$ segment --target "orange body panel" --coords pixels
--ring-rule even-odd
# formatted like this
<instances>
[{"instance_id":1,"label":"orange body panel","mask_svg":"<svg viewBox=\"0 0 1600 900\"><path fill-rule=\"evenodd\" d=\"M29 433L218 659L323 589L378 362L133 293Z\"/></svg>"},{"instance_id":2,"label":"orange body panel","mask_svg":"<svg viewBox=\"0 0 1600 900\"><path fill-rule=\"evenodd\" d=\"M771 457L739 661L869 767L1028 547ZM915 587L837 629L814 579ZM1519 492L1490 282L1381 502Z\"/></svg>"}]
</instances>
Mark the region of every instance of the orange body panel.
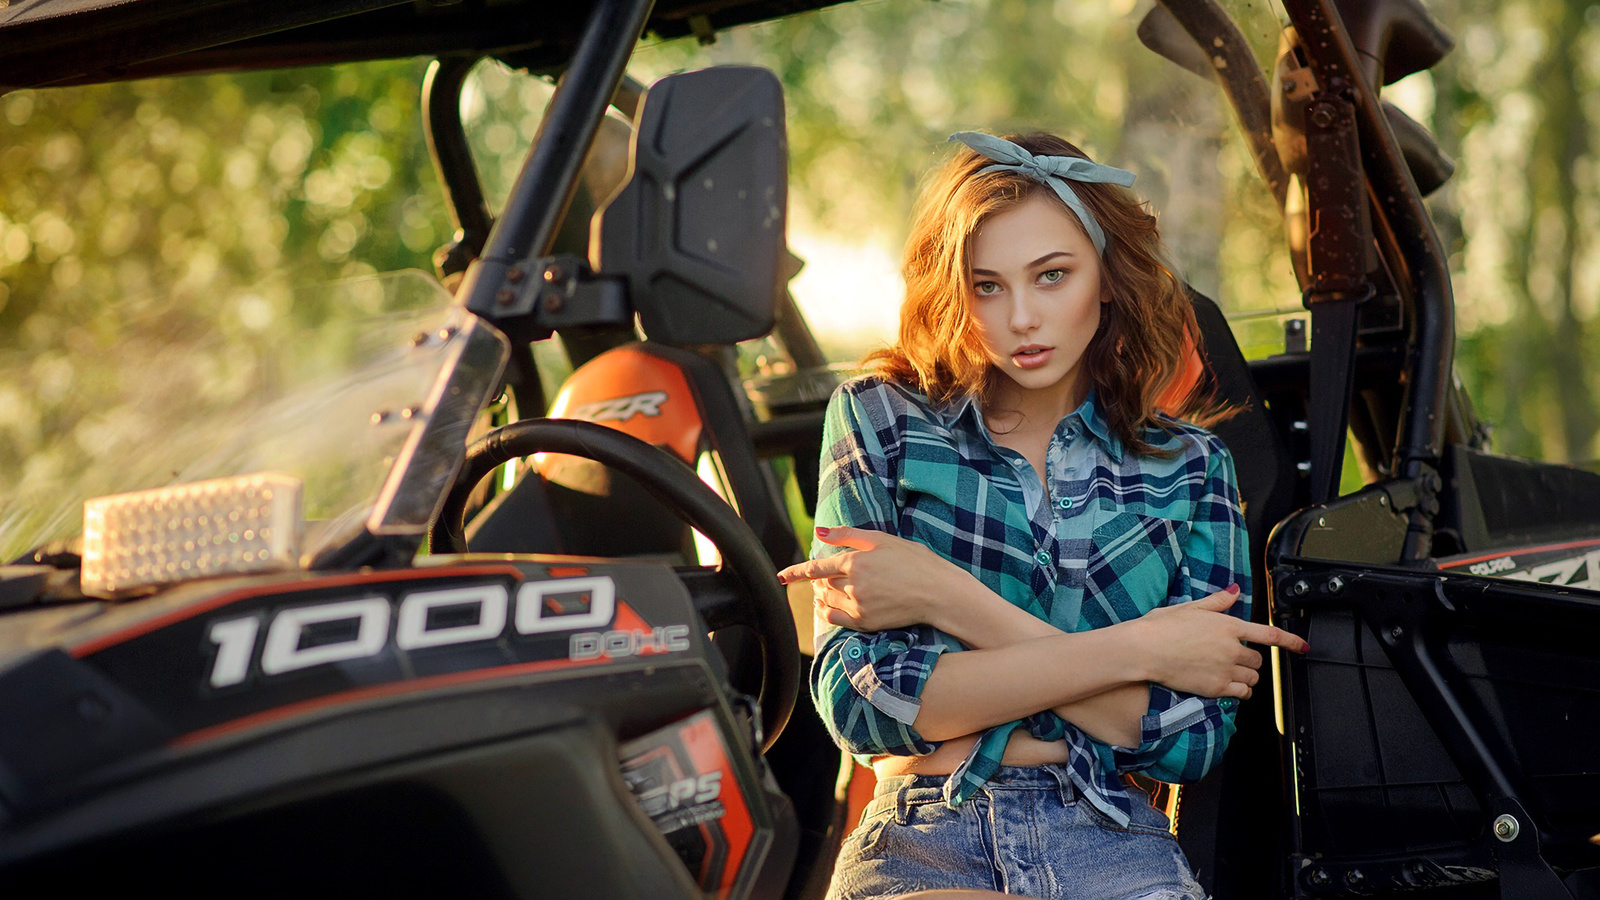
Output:
<instances>
[{"instance_id":1,"label":"orange body panel","mask_svg":"<svg viewBox=\"0 0 1600 900\"><path fill-rule=\"evenodd\" d=\"M692 467L696 462L704 428L694 395L681 369L673 363L647 353L636 345L627 345L603 353L575 371L562 388L550 410L550 417L586 420L617 429L652 444L664 446Z\"/></svg>"}]
</instances>

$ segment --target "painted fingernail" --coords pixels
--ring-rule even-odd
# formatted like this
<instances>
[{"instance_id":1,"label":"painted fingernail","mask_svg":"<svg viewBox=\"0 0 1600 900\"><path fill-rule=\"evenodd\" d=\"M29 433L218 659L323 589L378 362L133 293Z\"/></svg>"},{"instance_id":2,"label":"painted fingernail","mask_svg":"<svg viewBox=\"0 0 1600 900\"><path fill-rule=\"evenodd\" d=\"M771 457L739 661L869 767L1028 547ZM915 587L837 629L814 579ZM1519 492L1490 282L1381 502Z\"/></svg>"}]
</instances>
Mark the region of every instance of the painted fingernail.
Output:
<instances>
[{"instance_id":1,"label":"painted fingernail","mask_svg":"<svg viewBox=\"0 0 1600 900\"><path fill-rule=\"evenodd\" d=\"M1236 583L1228 585L1225 589L1226 592L1235 595L1240 594L1241 590L1240 586Z\"/></svg>"},{"instance_id":2,"label":"painted fingernail","mask_svg":"<svg viewBox=\"0 0 1600 900\"><path fill-rule=\"evenodd\" d=\"M816 526L815 529L816 534L820 537L827 537L830 532L830 528L821 526Z\"/></svg>"}]
</instances>

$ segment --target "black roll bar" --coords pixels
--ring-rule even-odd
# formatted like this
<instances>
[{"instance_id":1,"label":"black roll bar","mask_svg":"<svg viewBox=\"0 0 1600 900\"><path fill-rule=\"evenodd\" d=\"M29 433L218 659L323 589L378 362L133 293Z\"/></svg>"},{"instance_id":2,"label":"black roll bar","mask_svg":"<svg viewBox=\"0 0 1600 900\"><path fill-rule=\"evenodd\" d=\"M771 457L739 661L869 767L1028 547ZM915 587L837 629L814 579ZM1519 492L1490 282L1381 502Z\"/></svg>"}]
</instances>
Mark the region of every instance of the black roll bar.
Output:
<instances>
[{"instance_id":1,"label":"black roll bar","mask_svg":"<svg viewBox=\"0 0 1600 900\"><path fill-rule=\"evenodd\" d=\"M471 154L460 112L461 92L466 78L479 58L474 56L454 56L434 60L428 68L422 89L426 141L437 172L445 188L446 205L452 221L459 231L441 264L442 274L449 275L461 271L483 251L493 223Z\"/></svg>"},{"instance_id":2,"label":"black roll bar","mask_svg":"<svg viewBox=\"0 0 1600 900\"><path fill-rule=\"evenodd\" d=\"M1354 102L1362 163L1367 176L1370 197L1381 225L1374 229L1381 250L1404 293L1409 293L1414 314L1406 370L1405 390L1394 457L1396 475L1422 484L1429 495L1437 490L1437 468L1441 455L1454 346L1453 294L1443 250L1377 96L1377 88L1363 76L1365 70L1332 0L1284 0L1284 7L1303 40L1304 49L1323 89L1346 89ZM1413 509L1401 560L1410 562L1429 557L1434 506L1423 502Z\"/></svg>"},{"instance_id":3,"label":"black roll bar","mask_svg":"<svg viewBox=\"0 0 1600 900\"><path fill-rule=\"evenodd\" d=\"M485 253L486 260L510 262L548 254L555 232L570 203L584 159L606 109L621 82L627 62L643 30L655 0L597 0L569 65L559 84L534 139L533 146L495 229L491 233Z\"/></svg>"},{"instance_id":4,"label":"black roll bar","mask_svg":"<svg viewBox=\"0 0 1600 900\"><path fill-rule=\"evenodd\" d=\"M622 81L627 62L653 8L654 0L598 0L592 9L568 66L547 108L527 158L501 214L491 230L482 256L470 266L457 296L469 311L494 321L496 310L511 302L528 273L519 267L522 262L549 254L559 224L573 197L581 168L606 109ZM511 335L515 344L526 340L529 335Z\"/></svg>"}]
</instances>

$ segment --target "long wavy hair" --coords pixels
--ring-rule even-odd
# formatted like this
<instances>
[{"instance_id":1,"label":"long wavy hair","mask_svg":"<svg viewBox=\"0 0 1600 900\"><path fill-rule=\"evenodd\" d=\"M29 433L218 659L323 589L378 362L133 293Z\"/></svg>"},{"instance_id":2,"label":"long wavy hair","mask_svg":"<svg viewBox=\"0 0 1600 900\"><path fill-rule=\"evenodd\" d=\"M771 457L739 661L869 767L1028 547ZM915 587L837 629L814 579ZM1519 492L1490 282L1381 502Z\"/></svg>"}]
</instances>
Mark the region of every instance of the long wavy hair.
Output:
<instances>
[{"instance_id":1,"label":"long wavy hair","mask_svg":"<svg viewBox=\"0 0 1600 900\"><path fill-rule=\"evenodd\" d=\"M971 394L990 400L1002 376L989 362L970 310L972 292L971 253L974 234L987 219L1040 195L1057 204L1075 223L1077 218L1049 187L1012 172L978 173L993 161L964 146L926 182L913 218L902 264L906 290L896 345L870 354L864 365L882 376L917 389L936 404L946 404ZM1159 411L1204 425L1220 416L1197 389L1177 398L1171 396L1199 334L1192 305L1166 260L1156 218L1130 190L1111 184L1074 182L1072 188L1108 236L1101 267L1102 319L1084 354L1084 366L1110 428L1133 453L1156 452L1141 436ZM1087 157L1079 148L1056 136L1038 133L1007 138L1035 155Z\"/></svg>"}]
</instances>

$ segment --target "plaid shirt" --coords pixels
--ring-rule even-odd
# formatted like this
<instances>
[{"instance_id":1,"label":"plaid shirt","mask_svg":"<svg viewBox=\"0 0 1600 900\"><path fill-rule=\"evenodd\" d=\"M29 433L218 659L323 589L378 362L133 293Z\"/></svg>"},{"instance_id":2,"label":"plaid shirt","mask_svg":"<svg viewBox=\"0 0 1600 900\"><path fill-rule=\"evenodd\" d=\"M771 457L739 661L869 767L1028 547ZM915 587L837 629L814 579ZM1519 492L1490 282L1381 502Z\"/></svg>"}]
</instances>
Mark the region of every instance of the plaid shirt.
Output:
<instances>
[{"instance_id":1,"label":"plaid shirt","mask_svg":"<svg viewBox=\"0 0 1600 900\"><path fill-rule=\"evenodd\" d=\"M1247 618L1250 592L1246 536L1230 453L1210 432L1169 418L1144 433L1146 443L1175 453L1171 459L1127 453L1098 411L1094 396L1058 424L1046 452L1047 486L1019 453L994 443L972 398L940 410L909 389L874 376L848 381L834 396L827 412L816 523L874 529L923 543L963 567L1006 600L1064 631L1081 631L1131 620L1158 607L1202 598L1238 582L1243 592L1232 612ZM1234 701L1187 696L1153 683L1138 748L1114 747L1090 737L1049 710L987 730L944 788L952 807L971 796L998 768L1010 735L1020 726L1042 740L1067 743L1072 778L1093 806L1125 825L1133 804L1118 775L1138 771L1172 783L1198 780L1220 757L1234 730ZM926 755L937 747L914 730L922 689L941 653L964 650L958 639L924 625L870 634L830 626L818 631L810 683L813 700L836 743L862 761L884 755ZM812 555L825 556L842 550L818 541Z\"/></svg>"}]
</instances>

